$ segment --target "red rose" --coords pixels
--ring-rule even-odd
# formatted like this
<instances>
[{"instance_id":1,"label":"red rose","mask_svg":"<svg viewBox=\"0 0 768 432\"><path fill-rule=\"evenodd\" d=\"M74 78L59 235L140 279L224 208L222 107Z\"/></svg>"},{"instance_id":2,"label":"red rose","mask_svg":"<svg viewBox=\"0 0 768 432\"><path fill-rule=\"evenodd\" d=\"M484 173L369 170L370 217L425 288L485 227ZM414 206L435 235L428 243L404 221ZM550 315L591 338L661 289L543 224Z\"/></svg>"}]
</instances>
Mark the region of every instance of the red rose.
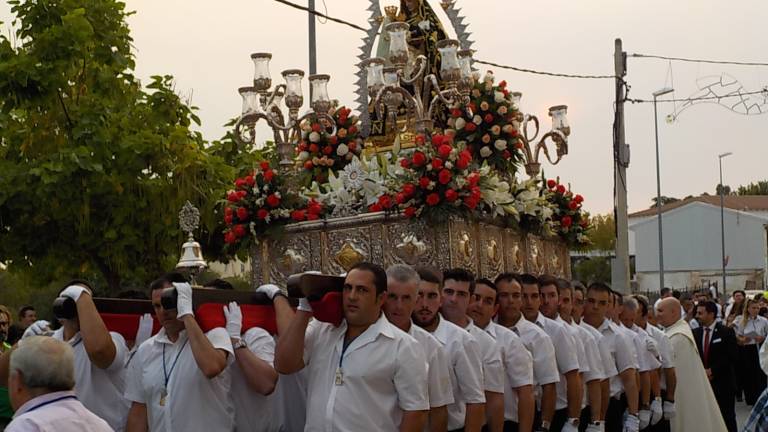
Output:
<instances>
[{"instance_id":1,"label":"red rose","mask_svg":"<svg viewBox=\"0 0 768 432\"><path fill-rule=\"evenodd\" d=\"M378 203L382 208L387 209L391 207L392 205L392 201L390 196L388 195L383 195L379 197L378 202Z\"/></svg>"},{"instance_id":2,"label":"red rose","mask_svg":"<svg viewBox=\"0 0 768 432\"><path fill-rule=\"evenodd\" d=\"M264 181L268 182L268 183L272 181L274 177L274 171L270 170L272 169L267 169L269 170L264 171L263 175Z\"/></svg>"},{"instance_id":3,"label":"red rose","mask_svg":"<svg viewBox=\"0 0 768 432\"><path fill-rule=\"evenodd\" d=\"M310 200L308 204L307 211L308 209L309 214L319 215L322 211L322 204L321 204L314 200Z\"/></svg>"},{"instance_id":4,"label":"red rose","mask_svg":"<svg viewBox=\"0 0 768 432\"><path fill-rule=\"evenodd\" d=\"M503 158L506 159L510 159L511 157L511 152L508 150L504 150L502 154Z\"/></svg>"},{"instance_id":5,"label":"red rose","mask_svg":"<svg viewBox=\"0 0 768 432\"><path fill-rule=\"evenodd\" d=\"M268 161L261 161L260 164L260 168L264 171L265 171L270 168L270 165Z\"/></svg>"},{"instance_id":6,"label":"red rose","mask_svg":"<svg viewBox=\"0 0 768 432\"><path fill-rule=\"evenodd\" d=\"M474 173L467 177L468 183L471 186L469 187L473 187L476 186L479 182L480 178L478 173Z\"/></svg>"},{"instance_id":7,"label":"red rose","mask_svg":"<svg viewBox=\"0 0 768 432\"><path fill-rule=\"evenodd\" d=\"M395 200L397 204L402 204L407 201L408 197L404 192L400 192L395 195Z\"/></svg>"},{"instance_id":8,"label":"red rose","mask_svg":"<svg viewBox=\"0 0 768 432\"><path fill-rule=\"evenodd\" d=\"M267 204L271 207L276 207L280 205L280 198L276 195L274 194L270 194L266 199Z\"/></svg>"},{"instance_id":9,"label":"red rose","mask_svg":"<svg viewBox=\"0 0 768 432\"><path fill-rule=\"evenodd\" d=\"M432 193L427 196L426 201L428 205L433 206L437 205L440 201L440 196L436 193Z\"/></svg>"},{"instance_id":10,"label":"red rose","mask_svg":"<svg viewBox=\"0 0 768 432\"><path fill-rule=\"evenodd\" d=\"M445 144L441 144L438 149L438 153L442 158L447 159L450 155L452 149L450 145Z\"/></svg>"},{"instance_id":11,"label":"red rose","mask_svg":"<svg viewBox=\"0 0 768 432\"><path fill-rule=\"evenodd\" d=\"M427 177L421 177L419 180L419 184L422 189L427 189L430 183L430 179Z\"/></svg>"},{"instance_id":12,"label":"red rose","mask_svg":"<svg viewBox=\"0 0 768 432\"><path fill-rule=\"evenodd\" d=\"M307 160L304 164L304 169L307 170L312 170L314 166L312 162L312 161Z\"/></svg>"},{"instance_id":13,"label":"red rose","mask_svg":"<svg viewBox=\"0 0 768 432\"><path fill-rule=\"evenodd\" d=\"M357 127L353 125L354 126L349 127L348 129L348 133L351 134L356 134L358 131Z\"/></svg>"},{"instance_id":14,"label":"red rose","mask_svg":"<svg viewBox=\"0 0 768 432\"><path fill-rule=\"evenodd\" d=\"M555 180L549 179L551 180L547 180L547 186L549 189L553 189L557 186L557 182Z\"/></svg>"},{"instance_id":15,"label":"red rose","mask_svg":"<svg viewBox=\"0 0 768 432\"><path fill-rule=\"evenodd\" d=\"M226 214L224 217L225 224L228 226L233 224L233 215L231 214Z\"/></svg>"},{"instance_id":16,"label":"red rose","mask_svg":"<svg viewBox=\"0 0 768 432\"><path fill-rule=\"evenodd\" d=\"M233 208L229 207L225 207L224 212L225 216L231 216L235 213L234 212Z\"/></svg>"},{"instance_id":17,"label":"red rose","mask_svg":"<svg viewBox=\"0 0 768 432\"><path fill-rule=\"evenodd\" d=\"M307 215L307 220L314 221L312 220L317 220L319 219L319 215L310 213L308 214Z\"/></svg>"},{"instance_id":18,"label":"red rose","mask_svg":"<svg viewBox=\"0 0 768 432\"><path fill-rule=\"evenodd\" d=\"M311 128L313 132L318 132L318 134L321 130L321 127L319 123L316 123L312 125Z\"/></svg>"},{"instance_id":19,"label":"red rose","mask_svg":"<svg viewBox=\"0 0 768 432\"><path fill-rule=\"evenodd\" d=\"M227 200L230 202L236 202L240 201L241 197L240 196L237 192L233 191L227 195Z\"/></svg>"},{"instance_id":20,"label":"red rose","mask_svg":"<svg viewBox=\"0 0 768 432\"><path fill-rule=\"evenodd\" d=\"M314 154L315 153L319 152L319 148L317 144L312 143L309 147L309 152Z\"/></svg>"},{"instance_id":21,"label":"red rose","mask_svg":"<svg viewBox=\"0 0 768 432\"><path fill-rule=\"evenodd\" d=\"M506 89L502 89L502 92L506 98L508 96L510 92Z\"/></svg>"},{"instance_id":22,"label":"red rose","mask_svg":"<svg viewBox=\"0 0 768 432\"><path fill-rule=\"evenodd\" d=\"M446 184L450 182L452 178L452 174L449 170L445 169L442 169L439 174L438 179L441 184Z\"/></svg>"},{"instance_id":23,"label":"red rose","mask_svg":"<svg viewBox=\"0 0 768 432\"><path fill-rule=\"evenodd\" d=\"M401 159L400 162L401 167L404 168L409 168L410 164L410 161L407 159Z\"/></svg>"},{"instance_id":24,"label":"red rose","mask_svg":"<svg viewBox=\"0 0 768 432\"><path fill-rule=\"evenodd\" d=\"M256 215L258 219L262 220L266 219L269 215L269 213L265 208L264 210L263 208L258 210Z\"/></svg>"},{"instance_id":25,"label":"red rose","mask_svg":"<svg viewBox=\"0 0 768 432\"><path fill-rule=\"evenodd\" d=\"M470 102L468 106L472 112L473 112L477 111L476 106L477 105L473 102Z\"/></svg>"},{"instance_id":26,"label":"red rose","mask_svg":"<svg viewBox=\"0 0 768 432\"><path fill-rule=\"evenodd\" d=\"M584 201L584 199L581 195L577 194L576 196L575 194L574 201L575 201L580 204Z\"/></svg>"},{"instance_id":27,"label":"red rose","mask_svg":"<svg viewBox=\"0 0 768 432\"><path fill-rule=\"evenodd\" d=\"M491 123L494 121L494 118L493 114L489 113L485 115L484 120L485 122L490 124Z\"/></svg>"},{"instance_id":28,"label":"red rose","mask_svg":"<svg viewBox=\"0 0 768 432\"><path fill-rule=\"evenodd\" d=\"M426 162L426 156L421 152L418 151L413 154L412 161L415 166L421 166L425 164Z\"/></svg>"},{"instance_id":29,"label":"red rose","mask_svg":"<svg viewBox=\"0 0 768 432\"><path fill-rule=\"evenodd\" d=\"M431 163L432 167L434 170L438 170L442 168L443 166L443 160L438 158L434 158Z\"/></svg>"},{"instance_id":30,"label":"red rose","mask_svg":"<svg viewBox=\"0 0 768 432\"><path fill-rule=\"evenodd\" d=\"M229 244L233 244L237 242L237 238L232 231L229 231L225 233L224 238L225 243Z\"/></svg>"},{"instance_id":31,"label":"red rose","mask_svg":"<svg viewBox=\"0 0 768 432\"><path fill-rule=\"evenodd\" d=\"M420 146L424 144L425 143L425 139L424 135L417 135L415 139L415 143Z\"/></svg>"},{"instance_id":32,"label":"red rose","mask_svg":"<svg viewBox=\"0 0 768 432\"><path fill-rule=\"evenodd\" d=\"M582 221L578 224L583 228L586 229L589 225L589 221L585 219L584 220L580 220Z\"/></svg>"},{"instance_id":33,"label":"red rose","mask_svg":"<svg viewBox=\"0 0 768 432\"><path fill-rule=\"evenodd\" d=\"M566 190L564 186L562 185L557 185L556 189L557 193L562 194L564 194Z\"/></svg>"},{"instance_id":34,"label":"red rose","mask_svg":"<svg viewBox=\"0 0 768 432\"><path fill-rule=\"evenodd\" d=\"M247 196L247 192L244 190L240 190L236 192L239 198L242 199L246 196Z\"/></svg>"},{"instance_id":35,"label":"red rose","mask_svg":"<svg viewBox=\"0 0 768 432\"><path fill-rule=\"evenodd\" d=\"M342 112L339 117L338 120L337 124L342 125L342 126L347 122L348 118L348 114Z\"/></svg>"},{"instance_id":36,"label":"red rose","mask_svg":"<svg viewBox=\"0 0 768 432\"><path fill-rule=\"evenodd\" d=\"M356 142L352 141L347 144L349 150L353 152L356 152L357 146Z\"/></svg>"},{"instance_id":37,"label":"red rose","mask_svg":"<svg viewBox=\"0 0 768 432\"><path fill-rule=\"evenodd\" d=\"M325 146L322 151L323 154L328 155L332 155L330 154L334 152L333 147L329 146Z\"/></svg>"},{"instance_id":38,"label":"red rose","mask_svg":"<svg viewBox=\"0 0 768 432\"><path fill-rule=\"evenodd\" d=\"M307 143L303 141L298 144L298 152L305 151L308 149Z\"/></svg>"},{"instance_id":39,"label":"red rose","mask_svg":"<svg viewBox=\"0 0 768 432\"><path fill-rule=\"evenodd\" d=\"M237 224L233 226L232 231L236 237L240 238L245 236L247 231L246 230L245 225L241 224Z\"/></svg>"},{"instance_id":40,"label":"red rose","mask_svg":"<svg viewBox=\"0 0 768 432\"><path fill-rule=\"evenodd\" d=\"M481 192L479 187L477 186L472 186L470 189L470 193L472 197L477 199L479 200L481 196Z\"/></svg>"},{"instance_id":41,"label":"red rose","mask_svg":"<svg viewBox=\"0 0 768 432\"><path fill-rule=\"evenodd\" d=\"M469 164L469 160L463 158L459 158L456 163L456 167L461 170L462 170L467 168Z\"/></svg>"},{"instance_id":42,"label":"red rose","mask_svg":"<svg viewBox=\"0 0 768 432\"><path fill-rule=\"evenodd\" d=\"M246 186L246 182L244 178L239 178L235 180L234 184L237 189L238 189L242 188Z\"/></svg>"},{"instance_id":43,"label":"red rose","mask_svg":"<svg viewBox=\"0 0 768 432\"><path fill-rule=\"evenodd\" d=\"M478 199L472 196L468 196L463 199L464 204L469 208L471 209L475 209L480 201Z\"/></svg>"},{"instance_id":44,"label":"red rose","mask_svg":"<svg viewBox=\"0 0 768 432\"><path fill-rule=\"evenodd\" d=\"M437 134L432 137L432 143L435 148L439 148L444 142L445 138L442 134Z\"/></svg>"},{"instance_id":45,"label":"red rose","mask_svg":"<svg viewBox=\"0 0 768 432\"><path fill-rule=\"evenodd\" d=\"M477 127L473 122L467 122L465 126L464 125L464 129L466 132L470 132L470 133L475 131Z\"/></svg>"},{"instance_id":46,"label":"red rose","mask_svg":"<svg viewBox=\"0 0 768 432\"><path fill-rule=\"evenodd\" d=\"M507 82L504 80L503 80L499 83L498 87L503 89L504 88L507 86Z\"/></svg>"},{"instance_id":47,"label":"red rose","mask_svg":"<svg viewBox=\"0 0 768 432\"><path fill-rule=\"evenodd\" d=\"M254 175L247 175L249 176L245 177L245 183L249 186L253 186L255 183L255 179Z\"/></svg>"},{"instance_id":48,"label":"red rose","mask_svg":"<svg viewBox=\"0 0 768 432\"><path fill-rule=\"evenodd\" d=\"M295 221L300 222L305 220L306 218L306 214L304 210L295 210L291 212L291 218Z\"/></svg>"},{"instance_id":49,"label":"red rose","mask_svg":"<svg viewBox=\"0 0 768 432\"><path fill-rule=\"evenodd\" d=\"M375 212L379 212L383 210L381 206L377 203L374 203L368 207L369 212L373 213Z\"/></svg>"},{"instance_id":50,"label":"red rose","mask_svg":"<svg viewBox=\"0 0 768 432\"><path fill-rule=\"evenodd\" d=\"M413 207L407 207L404 211L404 215L409 218L414 217L416 213L416 209Z\"/></svg>"},{"instance_id":51,"label":"red rose","mask_svg":"<svg viewBox=\"0 0 768 432\"><path fill-rule=\"evenodd\" d=\"M570 216L566 215L562 217L561 221L561 225L565 228L569 228L572 224L572 219Z\"/></svg>"},{"instance_id":52,"label":"red rose","mask_svg":"<svg viewBox=\"0 0 768 432\"><path fill-rule=\"evenodd\" d=\"M452 109L451 112L451 116L454 118L458 118L462 116L462 114L461 110L457 109Z\"/></svg>"},{"instance_id":53,"label":"red rose","mask_svg":"<svg viewBox=\"0 0 768 432\"><path fill-rule=\"evenodd\" d=\"M575 210L577 209L579 205L578 204L575 200L573 200L569 202L568 206L570 210Z\"/></svg>"},{"instance_id":54,"label":"red rose","mask_svg":"<svg viewBox=\"0 0 768 432\"><path fill-rule=\"evenodd\" d=\"M239 220L243 221L247 219L248 215L248 210L244 207L238 207L236 213Z\"/></svg>"},{"instance_id":55,"label":"red rose","mask_svg":"<svg viewBox=\"0 0 768 432\"><path fill-rule=\"evenodd\" d=\"M332 145L336 145L338 141L338 137L335 135L329 137L328 142Z\"/></svg>"},{"instance_id":56,"label":"red rose","mask_svg":"<svg viewBox=\"0 0 768 432\"><path fill-rule=\"evenodd\" d=\"M447 189L444 194L446 201L451 202L456 201L457 198L458 200L458 193L453 189Z\"/></svg>"},{"instance_id":57,"label":"red rose","mask_svg":"<svg viewBox=\"0 0 768 432\"><path fill-rule=\"evenodd\" d=\"M405 195L409 197L413 195L415 192L415 187L414 185L410 183L406 183L405 185L404 183L402 190Z\"/></svg>"}]
</instances>

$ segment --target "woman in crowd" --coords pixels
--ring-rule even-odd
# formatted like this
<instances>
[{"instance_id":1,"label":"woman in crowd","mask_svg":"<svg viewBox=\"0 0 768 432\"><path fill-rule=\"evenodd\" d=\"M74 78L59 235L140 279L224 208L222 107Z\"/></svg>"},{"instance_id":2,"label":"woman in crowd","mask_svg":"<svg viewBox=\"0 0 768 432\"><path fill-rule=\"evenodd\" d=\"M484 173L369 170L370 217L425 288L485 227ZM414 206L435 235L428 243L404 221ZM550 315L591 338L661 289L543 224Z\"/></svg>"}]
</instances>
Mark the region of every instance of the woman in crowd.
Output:
<instances>
[{"instance_id":1,"label":"woman in crowd","mask_svg":"<svg viewBox=\"0 0 768 432\"><path fill-rule=\"evenodd\" d=\"M736 319L735 325L737 340L739 347L739 359L740 365L738 369L746 403L750 406L754 405L761 392L766 388L766 376L760 367L758 352L768 333L768 320L758 314L760 307L757 301L748 298L745 303L744 311L741 317Z\"/></svg>"}]
</instances>

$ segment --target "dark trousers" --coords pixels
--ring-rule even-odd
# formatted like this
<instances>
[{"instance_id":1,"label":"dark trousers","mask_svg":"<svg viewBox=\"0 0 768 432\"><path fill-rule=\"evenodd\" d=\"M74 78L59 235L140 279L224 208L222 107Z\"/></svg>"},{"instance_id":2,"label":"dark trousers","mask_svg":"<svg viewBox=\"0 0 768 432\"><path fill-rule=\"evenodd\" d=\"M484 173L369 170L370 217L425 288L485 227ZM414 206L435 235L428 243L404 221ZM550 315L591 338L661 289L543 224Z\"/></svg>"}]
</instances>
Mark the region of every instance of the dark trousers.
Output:
<instances>
[{"instance_id":1,"label":"dark trousers","mask_svg":"<svg viewBox=\"0 0 768 432\"><path fill-rule=\"evenodd\" d=\"M605 420L605 432L623 432L623 415L627 407L626 400L622 394L622 399L617 399L613 397L609 398L609 402Z\"/></svg>"},{"instance_id":2,"label":"dark trousers","mask_svg":"<svg viewBox=\"0 0 768 432\"><path fill-rule=\"evenodd\" d=\"M567 408L563 408L555 411L553 417L550 427L550 432L560 432L562 429L568 418Z\"/></svg>"},{"instance_id":3,"label":"dark trousers","mask_svg":"<svg viewBox=\"0 0 768 432\"><path fill-rule=\"evenodd\" d=\"M592 407L588 406L581 410L579 426L579 432L585 432L587 427L592 420L591 408Z\"/></svg>"},{"instance_id":4,"label":"dark trousers","mask_svg":"<svg viewBox=\"0 0 768 432\"><path fill-rule=\"evenodd\" d=\"M763 391L766 387L766 376L760 367L759 362L758 349L758 345L745 345L739 347L739 357L740 367L736 370L739 375L744 393L744 399L747 405L753 406Z\"/></svg>"},{"instance_id":5,"label":"dark trousers","mask_svg":"<svg viewBox=\"0 0 768 432\"><path fill-rule=\"evenodd\" d=\"M503 432L519 432L519 424L515 422L511 421L505 421L504 424Z\"/></svg>"},{"instance_id":6,"label":"dark trousers","mask_svg":"<svg viewBox=\"0 0 768 432\"><path fill-rule=\"evenodd\" d=\"M727 428L729 432L738 432L735 410L735 393L730 389L719 390L713 387L714 394Z\"/></svg>"}]
</instances>

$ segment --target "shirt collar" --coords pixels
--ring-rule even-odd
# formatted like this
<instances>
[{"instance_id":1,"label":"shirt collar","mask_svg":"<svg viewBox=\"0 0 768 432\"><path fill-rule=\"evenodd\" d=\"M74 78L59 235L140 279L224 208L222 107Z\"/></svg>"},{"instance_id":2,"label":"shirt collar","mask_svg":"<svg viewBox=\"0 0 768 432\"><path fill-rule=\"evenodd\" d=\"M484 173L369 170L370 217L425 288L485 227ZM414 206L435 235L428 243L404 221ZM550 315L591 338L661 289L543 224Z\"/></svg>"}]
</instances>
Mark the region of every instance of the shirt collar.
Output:
<instances>
[{"instance_id":1,"label":"shirt collar","mask_svg":"<svg viewBox=\"0 0 768 432\"><path fill-rule=\"evenodd\" d=\"M607 330L612 331L613 333L614 330L611 325L612 323L609 319L605 318L601 324L598 328L598 329L601 333Z\"/></svg>"},{"instance_id":2,"label":"shirt collar","mask_svg":"<svg viewBox=\"0 0 768 432\"><path fill-rule=\"evenodd\" d=\"M29 410L33 408L42 404L45 404L60 398L72 396L76 396L74 391L60 391L45 394L31 399L22 405L14 414L14 418L21 416Z\"/></svg>"},{"instance_id":3,"label":"shirt collar","mask_svg":"<svg viewBox=\"0 0 768 432\"><path fill-rule=\"evenodd\" d=\"M165 328L161 327L161 328L154 338L154 342L156 343L173 345L182 341L186 336L186 330L180 331L179 335L176 342L171 341L166 333Z\"/></svg>"},{"instance_id":4,"label":"shirt collar","mask_svg":"<svg viewBox=\"0 0 768 432\"><path fill-rule=\"evenodd\" d=\"M707 328L708 328L714 333L715 328L717 323L716 319L712 324L706 327Z\"/></svg>"},{"instance_id":5,"label":"shirt collar","mask_svg":"<svg viewBox=\"0 0 768 432\"><path fill-rule=\"evenodd\" d=\"M432 334L437 339L444 345L448 342L449 332L449 323L444 319L440 313L437 314L439 321L438 326Z\"/></svg>"}]
</instances>

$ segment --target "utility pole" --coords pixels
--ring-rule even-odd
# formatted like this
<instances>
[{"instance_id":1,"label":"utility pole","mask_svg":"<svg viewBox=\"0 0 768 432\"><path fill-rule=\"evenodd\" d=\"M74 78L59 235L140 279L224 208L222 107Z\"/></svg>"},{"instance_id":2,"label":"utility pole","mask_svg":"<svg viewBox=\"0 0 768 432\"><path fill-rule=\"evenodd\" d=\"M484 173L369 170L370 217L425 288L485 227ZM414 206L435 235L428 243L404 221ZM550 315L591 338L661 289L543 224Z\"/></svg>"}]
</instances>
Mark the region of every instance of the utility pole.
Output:
<instances>
[{"instance_id":1,"label":"utility pole","mask_svg":"<svg viewBox=\"0 0 768 432\"><path fill-rule=\"evenodd\" d=\"M316 17L313 12L315 11L315 0L308 0L308 7L310 11L308 14L308 30L309 74L310 76L317 74L316 55ZM312 89L310 85L310 102L312 99Z\"/></svg>"},{"instance_id":2,"label":"utility pole","mask_svg":"<svg viewBox=\"0 0 768 432\"><path fill-rule=\"evenodd\" d=\"M616 80L616 94L613 139L614 171L614 195L616 235L615 248L615 258L612 264L612 288L617 291L626 294L630 293L630 273L628 231L628 218L626 170L629 164L629 148L625 142L624 111L625 88L623 79L626 75L626 54L623 50L621 39L615 39L615 46L614 60Z\"/></svg>"}]
</instances>

